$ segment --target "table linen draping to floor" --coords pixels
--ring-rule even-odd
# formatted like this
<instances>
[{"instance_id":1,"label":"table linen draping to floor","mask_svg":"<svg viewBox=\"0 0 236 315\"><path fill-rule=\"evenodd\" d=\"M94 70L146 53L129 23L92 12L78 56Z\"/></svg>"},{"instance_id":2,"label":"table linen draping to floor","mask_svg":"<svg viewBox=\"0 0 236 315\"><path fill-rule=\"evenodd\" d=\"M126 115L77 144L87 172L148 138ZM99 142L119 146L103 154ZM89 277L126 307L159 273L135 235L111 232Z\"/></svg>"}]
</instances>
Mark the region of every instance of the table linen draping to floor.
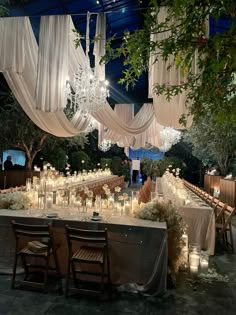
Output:
<instances>
[{"instance_id":1,"label":"table linen draping to floor","mask_svg":"<svg viewBox=\"0 0 236 315\"><path fill-rule=\"evenodd\" d=\"M68 209L52 210L58 213L58 219L47 219L46 213L52 211L31 209L29 210L2 210L0 212L0 237L1 259L4 259L4 255L10 255L9 259L13 258L14 248L14 240L10 224L12 219L29 224L43 224L51 222L55 233L54 239L60 246L58 251L60 268L65 275L67 260L67 249L64 225L67 224L73 227L85 229L99 229L108 228L108 234L111 263L111 273L112 283L118 286L121 291L126 291L148 295L158 295L164 293L166 289L167 265L167 230L165 222L154 222L126 216L117 216L112 214L112 210L107 210L101 214L103 219L99 222L91 221L92 212L80 213Z\"/></svg>"},{"instance_id":2,"label":"table linen draping to floor","mask_svg":"<svg viewBox=\"0 0 236 315\"><path fill-rule=\"evenodd\" d=\"M187 231L189 243L196 243L200 244L201 248L206 251L211 255L214 255L215 249L215 219L214 210L209 206L199 197L195 194L186 188L188 192L188 196L190 203L189 205L177 205L177 210L183 217L187 225ZM156 185L156 190L164 195L164 199L174 201L170 195L168 195L168 191L166 187L162 185L161 179L158 177Z\"/></svg>"}]
</instances>

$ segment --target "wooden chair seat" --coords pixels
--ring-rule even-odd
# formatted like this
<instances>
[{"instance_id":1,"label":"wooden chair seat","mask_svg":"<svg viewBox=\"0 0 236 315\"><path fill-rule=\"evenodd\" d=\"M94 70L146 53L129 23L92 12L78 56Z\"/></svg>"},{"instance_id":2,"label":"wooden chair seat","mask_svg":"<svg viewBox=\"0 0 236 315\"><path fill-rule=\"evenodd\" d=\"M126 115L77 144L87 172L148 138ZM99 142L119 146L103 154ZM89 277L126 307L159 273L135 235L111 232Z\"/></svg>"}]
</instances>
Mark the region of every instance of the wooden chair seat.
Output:
<instances>
[{"instance_id":1,"label":"wooden chair seat","mask_svg":"<svg viewBox=\"0 0 236 315\"><path fill-rule=\"evenodd\" d=\"M232 208L232 207L226 204L224 204L220 202L221 210L218 214L216 218L216 235L218 238L222 238L224 244L226 248L231 250L232 253L234 253L234 243L233 239L232 226L231 222L236 210L236 208Z\"/></svg>"},{"instance_id":2,"label":"wooden chair seat","mask_svg":"<svg viewBox=\"0 0 236 315\"><path fill-rule=\"evenodd\" d=\"M110 275L110 264L108 246L107 230L83 230L66 226L66 232L68 248L68 259L65 294L66 298L70 292L87 294L103 296L105 292L105 278L109 288L111 284ZM95 291L93 287L88 289L85 284L92 283L100 286ZM70 277L71 273L75 287L70 288ZM96 281L100 279L100 284ZM108 290L110 296L111 290ZM94 276L96 276L96 280L95 282Z\"/></svg>"},{"instance_id":3,"label":"wooden chair seat","mask_svg":"<svg viewBox=\"0 0 236 315\"><path fill-rule=\"evenodd\" d=\"M99 249L99 248L83 246L73 255L72 259L75 260L85 262L90 262L98 263L102 264L104 262L103 255L103 249Z\"/></svg>"},{"instance_id":4,"label":"wooden chair seat","mask_svg":"<svg viewBox=\"0 0 236 315\"><path fill-rule=\"evenodd\" d=\"M47 292L49 271L55 273L59 282L59 289L61 293L62 291L61 273L60 272L56 254L56 248L54 245L51 227L49 224L43 225L30 225L19 223L12 221L12 225L15 237L16 242L14 262L13 269L12 282L11 287L13 289L19 286L21 287L24 286L28 288L37 289L43 289ZM16 270L18 263L18 258L21 258L24 271L25 275L23 280L16 280ZM37 280L32 280L32 276L36 271L40 271L44 274ZM32 243L35 244L42 245L40 252L36 252L32 250ZM45 240L45 245L41 240ZM50 264L50 259L51 261L54 264ZM31 243L31 247L29 247L29 243ZM37 258L39 259L37 264ZM36 261L34 260L36 257Z\"/></svg>"},{"instance_id":5,"label":"wooden chair seat","mask_svg":"<svg viewBox=\"0 0 236 315\"><path fill-rule=\"evenodd\" d=\"M27 246L25 247L18 252L20 254L22 254L30 256L36 256L34 257L41 256L46 257L48 255L47 250L46 250L42 252L38 252L38 253L31 251ZM51 250L50 251L51 253Z\"/></svg>"}]
</instances>

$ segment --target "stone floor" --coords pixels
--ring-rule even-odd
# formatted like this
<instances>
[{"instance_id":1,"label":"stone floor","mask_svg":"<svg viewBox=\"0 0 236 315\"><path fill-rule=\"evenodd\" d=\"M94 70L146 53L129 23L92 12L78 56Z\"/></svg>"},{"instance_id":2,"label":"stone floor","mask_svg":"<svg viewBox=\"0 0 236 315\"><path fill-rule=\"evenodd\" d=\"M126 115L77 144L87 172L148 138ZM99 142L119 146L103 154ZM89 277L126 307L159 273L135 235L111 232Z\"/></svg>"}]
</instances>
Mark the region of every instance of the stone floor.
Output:
<instances>
[{"instance_id":1,"label":"stone floor","mask_svg":"<svg viewBox=\"0 0 236 315\"><path fill-rule=\"evenodd\" d=\"M204 275L199 275L194 277L186 271L178 273L176 284L176 288L169 283L167 292L162 297L146 297L135 294L116 293L111 301L100 301L94 298L78 297L70 297L66 299L64 296L52 291L47 294L23 290L10 290L10 284L11 276L0 270L0 315L65 315L71 315L75 314L84 315L97 315L101 314L118 315L131 315L135 314L150 315L173 315L177 314L187 315L202 314L227 315L236 314L236 255L227 254L220 244L217 244L216 251L216 255L210 258L210 266L209 273ZM134 188L127 189L128 192ZM234 221L236 227L236 218ZM236 233L234 235L236 239Z\"/></svg>"},{"instance_id":2,"label":"stone floor","mask_svg":"<svg viewBox=\"0 0 236 315\"><path fill-rule=\"evenodd\" d=\"M134 294L121 293L114 295L113 299L109 301L100 301L95 298L75 297L64 298L64 296L52 291L47 294L17 289L11 291L10 286L11 275L0 275L0 314L3 315L42 315L40 314L49 315L53 314L58 315L71 315L75 314L86 315L112 314L131 315L135 314L152 315L157 314L162 315L187 314L191 315L198 314L218 314L222 315L227 314L232 315L236 313L236 256L220 253L211 258L210 265L210 274L203 276L192 277L188 272L180 272L177 278L177 288L169 287L165 295L158 297L146 297Z\"/></svg>"}]
</instances>

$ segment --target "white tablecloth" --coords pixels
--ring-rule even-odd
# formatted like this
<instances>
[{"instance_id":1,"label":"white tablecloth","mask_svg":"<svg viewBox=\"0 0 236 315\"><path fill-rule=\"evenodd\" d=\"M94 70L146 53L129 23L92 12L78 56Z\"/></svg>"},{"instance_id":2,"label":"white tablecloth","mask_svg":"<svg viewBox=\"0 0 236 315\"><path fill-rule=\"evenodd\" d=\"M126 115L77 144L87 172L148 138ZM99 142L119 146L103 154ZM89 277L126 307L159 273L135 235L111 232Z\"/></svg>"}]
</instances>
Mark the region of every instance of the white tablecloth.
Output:
<instances>
[{"instance_id":1,"label":"white tablecloth","mask_svg":"<svg viewBox=\"0 0 236 315\"><path fill-rule=\"evenodd\" d=\"M200 244L202 250L207 251L209 255L214 255L215 247L215 219L214 210L210 207L201 199L191 191L187 190L190 205L181 205L177 204L176 207L177 211L182 215L188 227L187 231L189 243L196 243ZM156 190L163 194L164 198L172 200L173 203L175 203L174 197L173 199L174 194L170 194L167 188L163 186L160 178L158 178L156 184Z\"/></svg>"}]
</instances>

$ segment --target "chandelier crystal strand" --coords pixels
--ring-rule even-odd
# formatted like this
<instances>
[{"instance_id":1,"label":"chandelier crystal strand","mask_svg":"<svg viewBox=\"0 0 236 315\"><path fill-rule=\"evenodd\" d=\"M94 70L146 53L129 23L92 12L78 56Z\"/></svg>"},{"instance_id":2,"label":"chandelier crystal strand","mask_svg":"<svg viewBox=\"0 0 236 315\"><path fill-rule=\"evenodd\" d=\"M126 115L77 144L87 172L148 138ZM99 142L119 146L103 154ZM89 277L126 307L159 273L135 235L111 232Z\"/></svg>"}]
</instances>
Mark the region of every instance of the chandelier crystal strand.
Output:
<instances>
[{"instance_id":1,"label":"chandelier crystal strand","mask_svg":"<svg viewBox=\"0 0 236 315\"><path fill-rule=\"evenodd\" d=\"M67 97L71 103L71 107L84 112L85 113L91 113L95 112L106 103L106 100L109 95L109 91L107 87L109 83L107 80L100 80L95 74L95 69L90 67L89 52L89 44L90 42L89 37L89 33L90 13L88 13L87 16L86 42L86 61L84 65L78 65L78 71L74 74L73 83L67 82Z\"/></svg>"},{"instance_id":2,"label":"chandelier crystal strand","mask_svg":"<svg viewBox=\"0 0 236 315\"><path fill-rule=\"evenodd\" d=\"M106 152L110 150L112 144L113 143L109 140L104 139L98 146L99 150L104 151L102 152Z\"/></svg>"},{"instance_id":3,"label":"chandelier crystal strand","mask_svg":"<svg viewBox=\"0 0 236 315\"><path fill-rule=\"evenodd\" d=\"M109 95L109 91L107 88L108 82L107 80L103 81L99 81L97 77L96 77L94 73L94 69L90 68L89 60L88 57L86 63L83 67L79 64L78 72L74 74L73 84L71 85L67 83L67 97L70 101L72 107L85 112L91 113L95 112L106 103L106 100Z\"/></svg>"},{"instance_id":4,"label":"chandelier crystal strand","mask_svg":"<svg viewBox=\"0 0 236 315\"><path fill-rule=\"evenodd\" d=\"M178 143L180 141L181 137L181 132L173 128L169 127L165 127L160 133L160 137L163 143L164 144L160 147L159 148L161 151L166 152L170 150L173 145Z\"/></svg>"}]
</instances>

